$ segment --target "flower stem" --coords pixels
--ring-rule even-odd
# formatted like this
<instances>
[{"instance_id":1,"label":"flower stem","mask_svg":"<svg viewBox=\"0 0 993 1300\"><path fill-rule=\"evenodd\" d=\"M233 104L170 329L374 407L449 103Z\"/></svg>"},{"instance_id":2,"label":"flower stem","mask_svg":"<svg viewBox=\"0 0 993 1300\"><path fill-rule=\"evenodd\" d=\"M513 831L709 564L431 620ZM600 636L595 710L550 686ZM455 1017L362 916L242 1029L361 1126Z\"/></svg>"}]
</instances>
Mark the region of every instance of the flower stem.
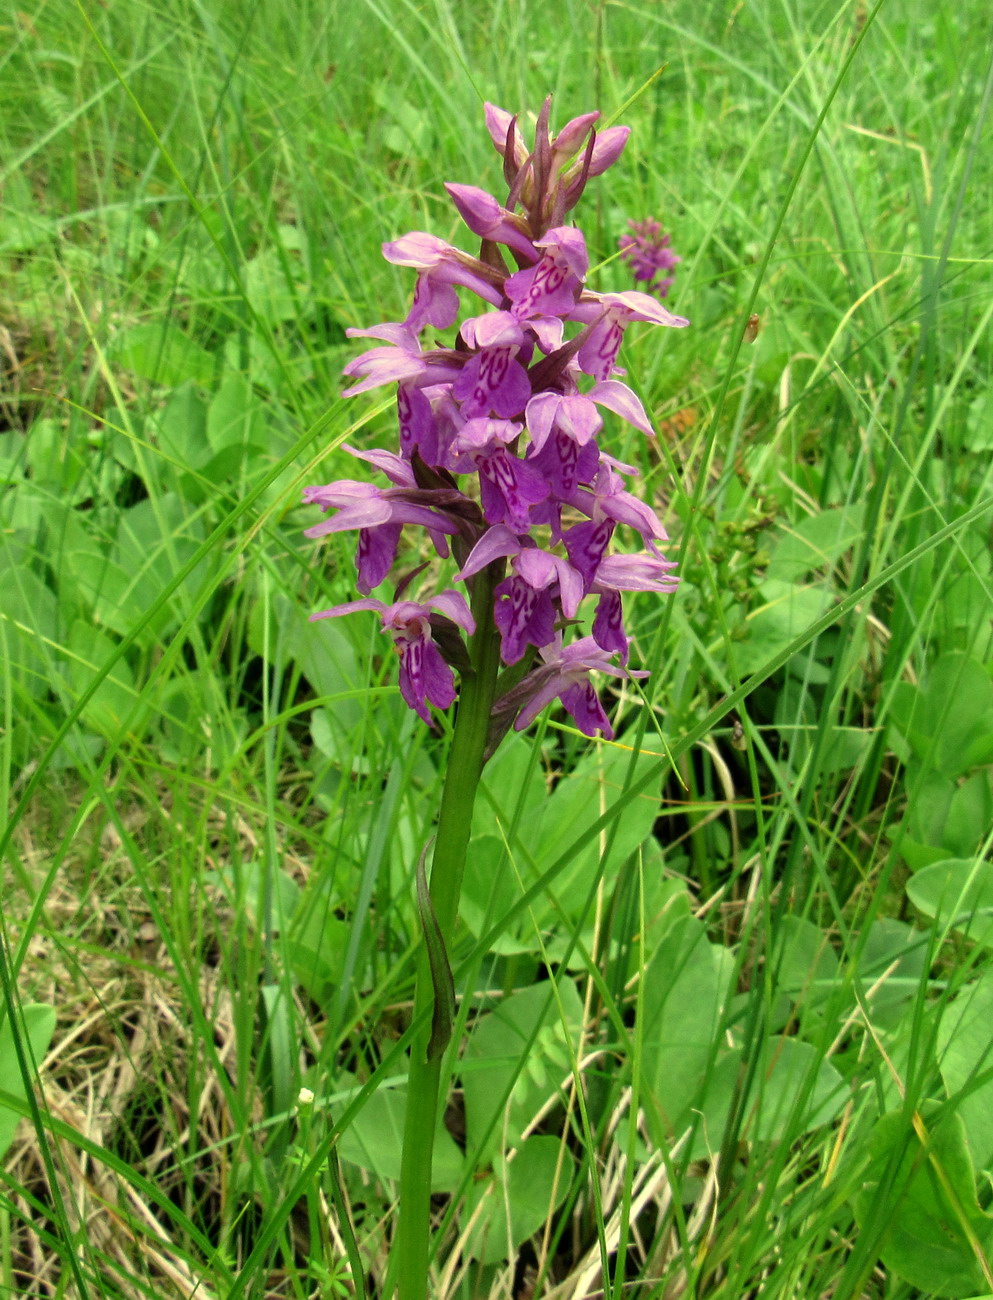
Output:
<instances>
[{"instance_id":1,"label":"flower stem","mask_svg":"<svg viewBox=\"0 0 993 1300\"><path fill-rule=\"evenodd\" d=\"M499 664L499 639L493 620L493 589L498 577L488 568L476 576L471 604L477 627L470 644L473 671L463 676L457 715L439 812L429 891L445 952L450 951L470 834L475 795L481 773ZM399 1300L428 1300L432 1155L437 1123L444 1052L430 1062L427 1057L431 1033L430 1012L434 995L426 945L422 942L418 962L414 1007L414 1020L423 1017L424 1025L412 1042L401 1166L399 1217L396 1250Z\"/></svg>"}]
</instances>

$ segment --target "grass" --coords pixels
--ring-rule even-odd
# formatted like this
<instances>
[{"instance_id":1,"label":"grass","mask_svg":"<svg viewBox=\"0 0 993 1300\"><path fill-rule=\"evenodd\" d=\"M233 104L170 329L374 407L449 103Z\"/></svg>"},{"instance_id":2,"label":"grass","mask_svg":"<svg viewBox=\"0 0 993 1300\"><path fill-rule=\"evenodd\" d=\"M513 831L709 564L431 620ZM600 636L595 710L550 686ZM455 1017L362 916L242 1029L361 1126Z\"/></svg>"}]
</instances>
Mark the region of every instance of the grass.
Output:
<instances>
[{"instance_id":1,"label":"grass","mask_svg":"<svg viewBox=\"0 0 993 1300\"><path fill-rule=\"evenodd\" d=\"M428 733L403 705L369 619L307 625L306 612L353 596L351 543L310 546L298 489L346 474L340 444L391 445L389 400L338 400L349 329L400 316L412 286L378 246L411 228L461 240L441 182L499 185L481 101L531 109L553 91L557 121L596 105L634 128L625 157L579 209L603 289L627 287L615 246L629 219L659 216L682 256L670 302L692 329L631 336L624 360L661 436L618 435L615 454L641 466L643 490L664 507L684 581L676 599L631 602L636 661L653 675L614 701L618 745L587 744L555 712L502 750L483 775L456 950L458 1082L437 1148L435 1296L896 1297L990 1293L989 1171L993 1166L985 909L991 905L990 314L989 28L983 5L757 3L750 6L449 4L74 6L56 0L4 15L0 84L0 406L3 726L4 872L0 1117L24 1116L0 1174L0 1294L16 1297L304 1297L386 1293L418 926L412 872L437 805L450 732ZM50 1042L35 1005L56 1008Z\"/></svg>"}]
</instances>

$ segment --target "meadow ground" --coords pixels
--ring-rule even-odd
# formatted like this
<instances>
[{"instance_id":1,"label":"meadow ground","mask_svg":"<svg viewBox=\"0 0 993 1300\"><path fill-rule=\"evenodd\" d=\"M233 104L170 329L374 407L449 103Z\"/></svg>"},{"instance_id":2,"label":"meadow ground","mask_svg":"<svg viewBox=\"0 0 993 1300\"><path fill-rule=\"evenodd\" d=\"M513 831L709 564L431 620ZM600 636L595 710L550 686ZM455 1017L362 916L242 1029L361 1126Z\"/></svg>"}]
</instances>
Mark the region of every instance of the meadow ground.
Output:
<instances>
[{"instance_id":1,"label":"meadow ground","mask_svg":"<svg viewBox=\"0 0 993 1300\"><path fill-rule=\"evenodd\" d=\"M449 180L500 190L500 162L483 127L483 101L534 112L551 92L556 123L595 107L633 130L621 162L588 189L581 217L601 291L633 287L617 247L631 220L659 219L681 257L667 304L693 322L680 332L632 328L623 358L659 437L616 428L614 454L641 467L641 489L664 515L683 582L676 597L633 596L633 662L652 676L606 692L618 739L591 743L556 709L506 743L483 774L453 960L459 999L451 1100L436 1142L432 1297L882 1298L993 1295L993 973L993 644L993 506L991 30L983 2L751 0L746 4L368 0L85 4L45 0L0 15L0 585L0 781L4 806L0 1036L0 1296L105 1300L389 1295L417 923L412 873L438 803L451 723L430 732L399 699L394 664L367 617L308 625L309 611L354 598L353 537L307 542L300 488L355 473L340 447L395 444L395 405L385 389L342 402L341 368L357 349L344 330L404 317L413 276L381 260L381 242L424 229L471 250L441 187Z\"/></svg>"}]
</instances>

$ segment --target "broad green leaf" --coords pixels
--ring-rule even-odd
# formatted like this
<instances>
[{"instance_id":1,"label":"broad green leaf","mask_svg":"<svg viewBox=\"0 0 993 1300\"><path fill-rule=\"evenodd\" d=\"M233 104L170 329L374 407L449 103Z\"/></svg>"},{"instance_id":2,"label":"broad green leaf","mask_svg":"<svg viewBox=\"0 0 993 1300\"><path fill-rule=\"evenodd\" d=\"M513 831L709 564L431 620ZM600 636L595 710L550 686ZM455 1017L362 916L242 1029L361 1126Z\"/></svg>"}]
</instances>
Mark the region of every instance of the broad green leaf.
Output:
<instances>
[{"instance_id":1,"label":"broad green leaf","mask_svg":"<svg viewBox=\"0 0 993 1300\"><path fill-rule=\"evenodd\" d=\"M199 467L210 456L210 445L207 438L207 404L191 381L186 381L171 392L163 408L154 421L155 442L181 467Z\"/></svg>"},{"instance_id":2,"label":"broad green leaf","mask_svg":"<svg viewBox=\"0 0 993 1300\"><path fill-rule=\"evenodd\" d=\"M830 509L805 518L795 525L787 525L781 538L774 547L766 571L767 578L785 582L799 581L807 573L834 566L858 541L863 531L864 505L850 505Z\"/></svg>"},{"instance_id":3,"label":"broad green leaf","mask_svg":"<svg viewBox=\"0 0 993 1300\"><path fill-rule=\"evenodd\" d=\"M857 965L863 996L870 1011L873 1026L877 1029L892 1029L902 1017L907 1006L917 995L921 979L925 977L928 964L927 936L907 923L888 917L881 917L873 922L862 946Z\"/></svg>"},{"instance_id":4,"label":"broad green leaf","mask_svg":"<svg viewBox=\"0 0 993 1300\"><path fill-rule=\"evenodd\" d=\"M746 675L761 668L770 658L784 649L823 614L834 598L834 592L828 584L806 587L770 578L762 583L760 591L765 603L746 619L747 638L735 647L735 662L739 674Z\"/></svg>"},{"instance_id":5,"label":"broad green leaf","mask_svg":"<svg viewBox=\"0 0 993 1300\"><path fill-rule=\"evenodd\" d=\"M670 1135L684 1128L692 1108L699 1103L718 1053L718 1041L729 991L729 972L724 952L708 941L704 924L689 915L674 923L645 969L641 991L644 1076Z\"/></svg>"},{"instance_id":6,"label":"broad green leaf","mask_svg":"<svg viewBox=\"0 0 993 1300\"><path fill-rule=\"evenodd\" d=\"M25 1005L22 1010L23 1020L17 1031L27 1057L39 1064L48 1050L56 1024L56 1011L54 1007L38 1003ZM14 1033L9 1018L5 1018L0 1028L0 1090L22 1099L26 1097L25 1085L16 1051ZM0 1158L5 1153L13 1140L20 1115L18 1111L0 1101Z\"/></svg>"},{"instance_id":7,"label":"broad green leaf","mask_svg":"<svg viewBox=\"0 0 993 1300\"><path fill-rule=\"evenodd\" d=\"M341 1158L373 1173L382 1181L398 1181L400 1176L402 1147L407 1095L406 1086L395 1088L381 1088L370 1097L341 1136L338 1148ZM453 1193L458 1187L464 1168L463 1158L451 1135L443 1128L440 1121L435 1136L430 1187L435 1192Z\"/></svg>"},{"instance_id":8,"label":"broad green leaf","mask_svg":"<svg viewBox=\"0 0 993 1300\"><path fill-rule=\"evenodd\" d=\"M772 957L777 987L808 1003L822 1001L832 993L838 979L838 962L828 937L820 927L803 918L788 915L779 923L776 946Z\"/></svg>"},{"instance_id":9,"label":"broad green leaf","mask_svg":"<svg viewBox=\"0 0 993 1300\"><path fill-rule=\"evenodd\" d=\"M266 428L265 412L251 384L240 374L228 372L224 376L209 405L207 416L207 434L210 446L217 453L234 447L245 460L251 448L260 450L265 446Z\"/></svg>"},{"instance_id":10,"label":"broad green leaf","mask_svg":"<svg viewBox=\"0 0 993 1300\"><path fill-rule=\"evenodd\" d=\"M938 660L921 688L902 683L892 696L890 718L909 742L916 757L942 775L952 778L965 774L973 767L993 761L993 681L981 663L966 654L949 651Z\"/></svg>"},{"instance_id":11,"label":"broad green leaf","mask_svg":"<svg viewBox=\"0 0 993 1300\"><path fill-rule=\"evenodd\" d=\"M902 1111L881 1116L870 1138L870 1166L853 1206L862 1231L881 1231L880 1255L886 1267L906 1282L933 1297L970 1297L984 1290L984 1277L970 1240L971 1235L988 1259L993 1245L993 1220L980 1209L962 1119L948 1107L930 1103L921 1108L921 1119L926 1135L924 1144Z\"/></svg>"},{"instance_id":12,"label":"broad green leaf","mask_svg":"<svg viewBox=\"0 0 993 1300\"><path fill-rule=\"evenodd\" d=\"M212 384L217 366L215 357L173 323L166 321L141 324L129 327L115 341L111 354L117 364L156 384L172 388L189 381L203 387Z\"/></svg>"},{"instance_id":13,"label":"broad green leaf","mask_svg":"<svg viewBox=\"0 0 993 1300\"><path fill-rule=\"evenodd\" d=\"M300 902L300 888L290 875L278 870L269 873L263 865L253 862L243 862L236 868L228 867L218 871L206 873L205 879L221 889L231 906L242 909L250 921L260 925L269 920L273 927L283 933L287 932ZM264 916L267 905L270 911L269 919Z\"/></svg>"},{"instance_id":14,"label":"broad green leaf","mask_svg":"<svg viewBox=\"0 0 993 1300\"><path fill-rule=\"evenodd\" d=\"M32 423L26 439L27 458L33 482L50 486L64 504L74 504L82 500L89 492L85 461L75 440L71 438L70 430L52 418L42 417Z\"/></svg>"},{"instance_id":15,"label":"broad green leaf","mask_svg":"<svg viewBox=\"0 0 993 1300\"><path fill-rule=\"evenodd\" d=\"M291 929L282 946L296 979L316 1002L323 1004L331 992L340 984L342 970L352 926L338 917L330 910L327 898L318 894L301 902L294 915Z\"/></svg>"},{"instance_id":16,"label":"broad green leaf","mask_svg":"<svg viewBox=\"0 0 993 1300\"><path fill-rule=\"evenodd\" d=\"M993 947L993 864L980 859L948 859L920 869L907 881L906 890L913 904L943 928L949 927L961 933L974 942Z\"/></svg>"},{"instance_id":17,"label":"broad green leaf","mask_svg":"<svg viewBox=\"0 0 993 1300\"><path fill-rule=\"evenodd\" d=\"M967 1140L975 1165L986 1171L993 1170L993 1020L993 972L987 971L965 988L951 1001L942 1014L938 1032L939 1066L946 1089L963 1121Z\"/></svg>"},{"instance_id":18,"label":"broad green leaf","mask_svg":"<svg viewBox=\"0 0 993 1300\"><path fill-rule=\"evenodd\" d=\"M467 1221L475 1216L479 1202L484 1202L468 1239L468 1253L485 1265L515 1258L519 1246L541 1229L566 1197L574 1172L574 1159L566 1146L554 1135L539 1135L526 1138L511 1159L498 1159L492 1172L470 1184L464 1215Z\"/></svg>"},{"instance_id":19,"label":"broad green leaf","mask_svg":"<svg viewBox=\"0 0 993 1300\"><path fill-rule=\"evenodd\" d=\"M838 1116L850 1094L841 1075L812 1044L795 1037L774 1036L748 1050L762 1054L751 1079L747 1097L740 1109L739 1139L754 1142L777 1142L787 1137L792 1140ZM723 1053L708 1081L701 1106L702 1120L691 1154L692 1158L713 1157L719 1150L737 1090L746 1076L746 1064L742 1050Z\"/></svg>"},{"instance_id":20,"label":"broad green leaf","mask_svg":"<svg viewBox=\"0 0 993 1300\"><path fill-rule=\"evenodd\" d=\"M3 584L3 599L0 605L0 691L5 692L6 681L36 697L45 695L50 688L53 673L61 665L53 646L59 643L60 616L55 595L34 571L17 562L12 548L9 552L0 551L0 578ZM11 566L4 562L10 559L16 560Z\"/></svg>"},{"instance_id":21,"label":"broad green leaf","mask_svg":"<svg viewBox=\"0 0 993 1300\"><path fill-rule=\"evenodd\" d=\"M509 861L504 843L494 835L476 836L470 843L459 903L460 915L473 935L479 937L498 921L520 897L522 892L513 866ZM505 927L493 942L491 951L504 955L511 955L533 950L538 944L530 920L526 917L516 920L512 927Z\"/></svg>"},{"instance_id":22,"label":"broad green leaf","mask_svg":"<svg viewBox=\"0 0 993 1300\"><path fill-rule=\"evenodd\" d=\"M178 623L215 562L209 556L180 584L171 601L150 620L147 613L152 600L192 556L203 536L202 521L186 519L184 505L175 493L166 493L155 501L145 500L121 512L114 542L108 556L91 578L91 589L96 586L95 613L100 622L122 636L139 628L139 643L146 648L154 646Z\"/></svg>"},{"instance_id":23,"label":"broad green leaf","mask_svg":"<svg viewBox=\"0 0 993 1300\"><path fill-rule=\"evenodd\" d=\"M490 1153L501 1145L517 1143L526 1125L568 1072L570 1061L566 1035L575 1043L582 1025L582 1004L573 982L560 978L557 990L565 1011L566 1025L562 1025L554 989L550 983L536 984L503 1000L493 1011L480 1017L470 1034L463 1059L463 1086L468 1146L480 1154Z\"/></svg>"},{"instance_id":24,"label":"broad green leaf","mask_svg":"<svg viewBox=\"0 0 993 1300\"><path fill-rule=\"evenodd\" d=\"M83 711L82 720L86 726L109 738L119 734L124 720L131 712L137 698L133 673L125 659L120 659L99 685ZM68 640L68 676L76 691L80 694L87 689L96 673L113 654L116 647L112 639L86 621L77 619L72 624Z\"/></svg>"}]
</instances>

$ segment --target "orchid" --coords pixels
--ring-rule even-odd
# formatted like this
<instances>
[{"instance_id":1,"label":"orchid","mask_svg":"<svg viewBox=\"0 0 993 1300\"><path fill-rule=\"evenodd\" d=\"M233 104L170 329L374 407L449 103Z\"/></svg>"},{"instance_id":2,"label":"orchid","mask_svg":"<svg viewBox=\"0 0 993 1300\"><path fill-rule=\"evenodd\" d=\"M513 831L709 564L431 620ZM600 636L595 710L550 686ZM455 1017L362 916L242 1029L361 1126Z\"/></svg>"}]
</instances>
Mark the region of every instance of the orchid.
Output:
<instances>
[{"instance_id":1,"label":"orchid","mask_svg":"<svg viewBox=\"0 0 993 1300\"><path fill-rule=\"evenodd\" d=\"M530 148L516 116L490 103L485 106L487 130L503 160L508 192L503 202L476 186L450 183L445 189L480 246L476 257L426 232L413 231L382 246L387 261L418 273L407 318L347 333L377 341L344 367L352 382L345 397L395 384L399 435L397 450L343 448L386 477L387 488L347 478L305 489L304 500L331 513L307 531L313 539L350 530L358 532L357 585L363 597L315 613L316 620L374 611L399 656L399 687L405 703L427 724L458 701L428 883L418 868L418 904L424 936L418 968L401 1169L397 1251L400 1300L423 1300L427 1292L432 1150L442 1085L442 1059L453 1025L454 988L447 953L456 921L476 789L485 763L511 727L523 732L549 706L560 704L581 734L611 740L615 732L594 680L632 681L648 674L628 667L631 648L623 617L623 592L668 596L679 582L661 548L668 536L654 508L628 487L638 473L605 450L605 413L652 438L651 422L636 392L618 378L617 358L626 330L639 323L680 329L689 324L642 291L595 292L585 285L590 259L582 232L564 221L590 182L618 160L627 142L628 127L597 128L599 113L580 114L552 135L549 99L540 110ZM439 558L400 577L392 603L371 594L397 562L404 528L426 529ZM643 549L633 554L610 551L617 532L635 532ZM427 585L450 558L458 569L440 591ZM421 343L422 333L454 328L454 341ZM590 635L582 635L583 605L595 601ZM483 303L459 319L465 294ZM403 598L415 579L428 586L417 598Z\"/></svg>"},{"instance_id":2,"label":"orchid","mask_svg":"<svg viewBox=\"0 0 993 1300\"><path fill-rule=\"evenodd\" d=\"M663 231L659 222L650 218L642 222L629 221L630 234L623 235L618 242L621 258L629 264L636 282L645 282L646 291L661 299L666 297L673 282L673 276L665 273L673 270L682 259L670 248L671 236Z\"/></svg>"}]
</instances>

